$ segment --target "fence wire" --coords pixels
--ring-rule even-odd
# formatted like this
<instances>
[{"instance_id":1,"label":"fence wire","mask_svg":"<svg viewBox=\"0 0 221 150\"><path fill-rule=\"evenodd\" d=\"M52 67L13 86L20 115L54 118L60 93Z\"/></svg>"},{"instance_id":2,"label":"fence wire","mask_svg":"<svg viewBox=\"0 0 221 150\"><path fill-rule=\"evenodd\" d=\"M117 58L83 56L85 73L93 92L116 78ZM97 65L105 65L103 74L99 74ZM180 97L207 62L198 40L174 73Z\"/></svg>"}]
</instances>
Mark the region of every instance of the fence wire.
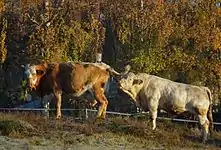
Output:
<instances>
[{"instance_id":1,"label":"fence wire","mask_svg":"<svg viewBox=\"0 0 221 150\"><path fill-rule=\"evenodd\" d=\"M31 111L35 112L38 111L45 112L46 110L43 108L0 108L0 112L4 112L21 111ZM88 114L96 113L97 111L98 110L90 109L74 109L68 108L64 108L60 110L63 111L79 111L84 112L84 115L86 119L88 119L90 115ZM135 117L141 115L149 114L149 112L141 113L129 114L131 113L123 113L119 112L107 111L106 113L111 115L124 116L132 117L133 116ZM167 120L171 121L182 122L197 123L199 121L194 120L182 119L177 118L161 117L157 117L158 120ZM53 108L49 108L51 109L47 109L47 113L48 112L50 111L54 111L57 109ZM213 122L214 125L221 125L221 122Z\"/></svg>"}]
</instances>

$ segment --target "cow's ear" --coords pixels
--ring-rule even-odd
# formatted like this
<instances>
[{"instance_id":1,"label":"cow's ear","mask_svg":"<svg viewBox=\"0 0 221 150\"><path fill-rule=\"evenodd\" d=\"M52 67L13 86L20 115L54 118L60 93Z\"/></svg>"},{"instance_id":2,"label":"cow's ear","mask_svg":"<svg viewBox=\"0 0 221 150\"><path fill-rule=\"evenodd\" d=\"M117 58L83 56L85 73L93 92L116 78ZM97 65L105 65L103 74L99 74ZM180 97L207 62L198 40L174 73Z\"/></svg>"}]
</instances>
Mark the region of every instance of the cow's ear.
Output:
<instances>
[{"instance_id":1,"label":"cow's ear","mask_svg":"<svg viewBox=\"0 0 221 150\"><path fill-rule=\"evenodd\" d=\"M135 79L134 78L133 85L138 84L142 84L143 82L143 80L139 79Z\"/></svg>"}]
</instances>

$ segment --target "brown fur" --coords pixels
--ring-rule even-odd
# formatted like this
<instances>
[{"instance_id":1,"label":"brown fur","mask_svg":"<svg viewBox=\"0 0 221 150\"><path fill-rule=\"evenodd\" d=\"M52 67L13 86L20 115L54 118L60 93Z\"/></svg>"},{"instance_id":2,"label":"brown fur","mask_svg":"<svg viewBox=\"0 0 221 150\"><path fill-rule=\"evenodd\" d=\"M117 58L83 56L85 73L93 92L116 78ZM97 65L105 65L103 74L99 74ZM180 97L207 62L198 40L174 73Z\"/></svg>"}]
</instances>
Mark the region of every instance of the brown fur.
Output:
<instances>
[{"instance_id":1,"label":"brown fur","mask_svg":"<svg viewBox=\"0 0 221 150\"><path fill-rule=\"evenodd\" d=\"M77 95L81 94L82 91L86 89L88 85L91 85L96 99L99 103L100 104L98 112L97 117L105 118L106 112L106 110L108 103L107 99L104 94L104 85L107 81L109 77L109 72L105 69L103 69L91 64L71 63L51 63L47 64L43 64L37 65L37 71L39 71L43 73L41 74L37 74L38 80L37 84L35 88L40 96L43 97L44 95L53 93L55 96L57 107L57 118L61 118L61 113L60 109L61 105L61 96L62 92L75 94Z\"/></svg>"}]
</instances>

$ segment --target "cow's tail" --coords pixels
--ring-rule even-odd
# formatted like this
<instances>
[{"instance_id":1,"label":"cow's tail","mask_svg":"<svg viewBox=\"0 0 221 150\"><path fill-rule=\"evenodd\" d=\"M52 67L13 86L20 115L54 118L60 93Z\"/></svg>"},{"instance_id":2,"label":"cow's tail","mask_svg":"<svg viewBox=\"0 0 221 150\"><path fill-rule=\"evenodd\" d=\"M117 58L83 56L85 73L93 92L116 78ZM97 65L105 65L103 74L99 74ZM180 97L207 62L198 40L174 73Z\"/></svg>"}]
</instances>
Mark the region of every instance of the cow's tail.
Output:
<instances>
[{"instance_id":1,"label":"cow's tail","mask_svg":"<svg viewBox=\"0 0 221 150\"><path fill-rule=\"evenodd\" d=\"M209 128L210 134L212 134L214 126L213 123L212 107L212 96L211 92L209 88L206 88L206 91L208 95L210 103L209 108L207 114L207 115L209 122Z\"/></svg>"},{"instance_id":2,"label":"cow's tail","mask_svg":"<svg viewBox=\"0 0 221 150\"><path fill-rule=\"evenodd\" d=\"M124 68L126 69L121 73L120 73L116 71L112 68L111 67L107 68L107 69L111 75L115 76L119 76L124 75L128 73L130 71L131 67L132 66L128 65Z\"/></svg>"}]
</instances>

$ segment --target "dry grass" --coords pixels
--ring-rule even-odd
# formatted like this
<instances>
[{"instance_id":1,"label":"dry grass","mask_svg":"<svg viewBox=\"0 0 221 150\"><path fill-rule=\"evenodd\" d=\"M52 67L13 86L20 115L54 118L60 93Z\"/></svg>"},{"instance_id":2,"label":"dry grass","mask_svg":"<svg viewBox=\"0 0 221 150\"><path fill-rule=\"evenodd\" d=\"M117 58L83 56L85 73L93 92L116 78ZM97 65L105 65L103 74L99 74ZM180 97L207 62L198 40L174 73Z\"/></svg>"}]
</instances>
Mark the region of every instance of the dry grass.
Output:
<instances>
[{"instance_id":1,"label":"dry grass","mask_svg":"<svg viewBox=\"0 0 221 150\"><path fill-rule=\"evenodd\" d=\"M72 117L64 117L60 120L56 120L52 119L48 120L40 116L26 113L24 114L0 114L0 130L3 135L13 137L30 139L28 144L35 145L41 145L46 142L42 139L47 139L57 146L61 146L86 145L91 146L117 149L121 148L130 149L155 149L153 148L162 149L172 149L176 148L181 149L219 149L221 145L221 134L216 131L207 144L202 144L200 141L200 130L198 130L197 125L179 124L169 121L165 121L157 120L157 129L154 131L151 130L151 122L148 120L142 120L127 118L122 118L118 117L112 118L109 117L106 121L98 123L91 122L76 122Z\"/></svg>"}]
</instances>

